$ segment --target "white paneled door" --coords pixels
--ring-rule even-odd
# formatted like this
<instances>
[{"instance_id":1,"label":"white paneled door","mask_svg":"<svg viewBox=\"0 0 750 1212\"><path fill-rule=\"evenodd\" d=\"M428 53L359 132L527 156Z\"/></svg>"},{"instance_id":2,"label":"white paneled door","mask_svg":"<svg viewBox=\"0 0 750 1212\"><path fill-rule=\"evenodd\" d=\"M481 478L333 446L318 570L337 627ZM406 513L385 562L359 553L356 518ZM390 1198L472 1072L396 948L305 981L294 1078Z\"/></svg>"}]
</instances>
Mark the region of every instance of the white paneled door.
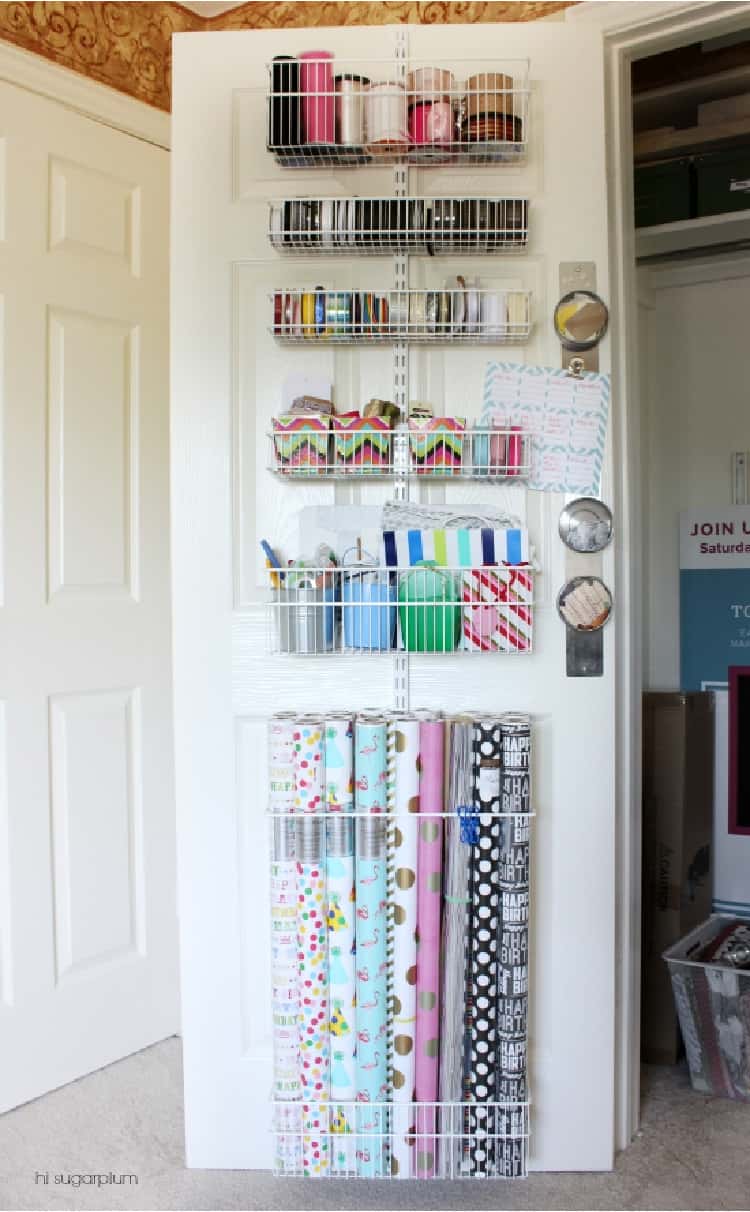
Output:
<instances>
[{"instance_id":1,"label":"white paneled door","mask_svg":"<svg viewBox=\"0 0 750 1212\"><path fill-rule=\"evenodd\" d=\"M308 342L312 348L288 348L274 342L269 299L279 287L381 289L393 281L388 258L282 258L267 239L269 198L377 196L394 188L393 172L385 167L282 169L265 150L267 70L272 58L322 46L372 79L394 78L397 29L345 27L176 36L174 57L172 415L176 752L188 1163L196 1166L268 1167L273 1160L268 1101L272 1075L265 799L265 717L278 709L316 711L394 706L394 671L388 659L345 656L316 660L267 656L261 538L293 556L299 506L377 504L391 493L390 485L280 484L265 471L264 439L291 371L332 381L337 405L345 411L393 391L393 361L387 349ZM533 897L530 1033L532 1109L531 1165L543 1169L606 1169L612 1165L614 1136L615 910L615 619L604 632L604 677L566 678L564 630L553 605L567 572L556 523L563 497L451 484L444 492L449 502L488 499L526 517L541 563L533 656L410 657L411 706L532 712L535 719L534 783L537 818ZM602 296L609 296L602 36L584 23L559 22L407 27L412 62L454 68L461 80L504 59L530 59L531 111L528 163L424 168L411 175L410 189L421 194L530 197L531 242L523 257L414 257L409 266L410 284L439 290L458 273L532 293L534 328L529 344L512 348L413 347L409 361L409 399L428 400L445 415L479 415L486 363L493 358L560 366L561 351L551 323L563 261L594 261ZM612 506L612 454L608 448L604 490ZM613 553L606 553L603 575L614 588ZM601 369L609 369L608 342L601 347ZM421 488L438 503L443 489Z\"/></svg>"},{"instance_id":2,"label":"white paneled door","mask_svg":"<svg viewBox=\"0 0 750 1212\"><path fill-rule=\"evenodd\" d=\"M170 676L168 471L168 153L14 86L0 84L0 425L0 615L0 1110L5 1110L168 1035L178 1028L178 1006Z\"/></svg>"}]
</instances>

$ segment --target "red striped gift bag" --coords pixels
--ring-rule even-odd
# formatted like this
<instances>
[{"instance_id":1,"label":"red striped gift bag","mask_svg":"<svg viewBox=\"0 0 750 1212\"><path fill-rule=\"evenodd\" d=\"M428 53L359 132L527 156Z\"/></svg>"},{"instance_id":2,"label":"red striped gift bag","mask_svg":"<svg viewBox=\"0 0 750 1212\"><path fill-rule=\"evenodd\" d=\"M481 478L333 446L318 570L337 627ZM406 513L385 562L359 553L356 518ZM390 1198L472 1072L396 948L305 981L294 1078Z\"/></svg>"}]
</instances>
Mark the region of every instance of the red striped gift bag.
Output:
<instances>
[{"instance_id":1,"label":"red striped gift bag","mask_svg":"<svg viewBox=\"0 0 750 1212\"><path fill-rule=\"evenodd\" d=\"M466 569L462 575L462 648L472 651L531 652L533 645L533 572L530 567L499 567Z\"/></svg>"}]
</instances>

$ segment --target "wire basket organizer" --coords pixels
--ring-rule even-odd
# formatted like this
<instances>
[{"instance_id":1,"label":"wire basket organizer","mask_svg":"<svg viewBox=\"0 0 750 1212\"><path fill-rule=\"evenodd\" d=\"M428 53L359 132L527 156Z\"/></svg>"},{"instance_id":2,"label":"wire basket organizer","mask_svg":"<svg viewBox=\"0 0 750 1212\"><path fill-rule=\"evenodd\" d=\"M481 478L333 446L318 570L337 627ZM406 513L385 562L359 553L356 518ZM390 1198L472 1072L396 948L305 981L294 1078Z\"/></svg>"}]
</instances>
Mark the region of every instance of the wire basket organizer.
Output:
<instances>
[{"instance_id":1,"label":"wire basket organizer","mask_svg":"<svg viewBox=\"0 0 750 1212\"><path fill-rule=\"evenodd\" d=\"M270 653L320 657L346 653L367 656L403 652L434 655L458 654L530 654L533 650L534 596L534 572L530 566L439 566L433 561L424 561L413 566L328 567L269 570L268 645Z\"/></svg>"},{"instance_id":2,"label":"wire basket organizer","mask_svg":"<svg viewBox=\"0 0 750 1212\"><path fill-rule=\"evenodd\" d=\"M281 1069L275 1081L287 1087L285 1097L273 1090L270 1098L274 1172L278 1177L468 1179L521 1179L527 1177L532 1102L527 1073L528 957L529 883L514 890L509 883L498 891L498 904L522 904L522 910L512 909L510 922L498 914L496 1005L498 1034L490 1036L490 1047L497 1070L492 1099L472 1097L465 1077L463 1098L404 1100L391 1072L382 1074L391 1088L390 1098L340 1098L332 1082L339 1066L351 1059L351 1019L344 1003L337 1000L332 982L341 960L330 954L322 993L330 1019L329 1038L321 1037L331 1088L318 1098L281 1076L296 1050L294 1042L307 1016L275 1001L273 1022ZM383 911L376 920L392 924L400 901L393 882L394 840L415 820L397 811L375 815L363 810L328 811L303 816L269 812L272 829L272 917L275 938L292 944L293 921L307 893L327 907L328 924L339 919L340 893L357 871L354 855L379 832L381 843ZM361 1008L382 1008L380 1044L383 1051L400 1038L393 1020L401 1005L394 997L393 945L382 940L388 974L381 981L387 997L379 1000L369 987L375 977L364 949L349 967L360 984ZM525 880L535 813L472 813L462 807L459 818L488 834L496 831L497 843L507 856L519 845L526 851ZM457 812L420 812L417 816L422 828L438 828L448 849L448 829L457 824ZM350 933L354 913L363 919L362 931L377 930L357 879L357 891L347 914ZM465 960L460 938L451 948L451 980L461 982ZM335 932L326 936L322 919L315 944L330 953L341 939ZM465 1020L459 1034L466 1040L473 1005L462 998L454 1008ZM356 1009L358 1047L375 1042ZM326 858L326 845L331 855L346 852L347 866L339 875L339 863ZM346 829L357 845L340 846ZM284 990L291 974L283 968L279 975ZM443 917L442 948L449 946ZM309 838L321 839L312 855ZM417 1159L430 1159L420 1168Z\"/></svg>"},{"instance_id":3,"label":"wire basket organizer","mask_svg":"<svg viewBox=\"0 0 750 1212\"><path fill-rule=\"evenodd\" d=\"M410 197L401 198L385 197L275 199L269 206L269 239L273 248L283 254L324 256L381 255L397 253L440 255L459 252L489 253L522 251L527 247L529 232L529 202L523 198L481 197Z\"/></svg>"},{"instance_id":4,"label":"wire basket organizer","mask_svg":"<svg viewBox=\"0 0 750 1212\"><path fill-rule=\"evenodd\" d=\"M527 152L529 120L529 61L459 61L448 68L412 58L338 60L328 51L303 52L297 57L279 55L269 64L267 148L282 167L300 168L381 166L391 164L497 164L522 162Z\"/></svg>"},{"instance_id":5,"label":"wire basket organizer","mask_svg":"<svg viewBox=\"0 0 750 1212\"><path fill-rule=\"evenodd\" d=\"M356 1124L362 1113L362 1104L330 1099L321 1104L301 1104L272 1098L272 1132L274 1140L274 1173L279 1177L303 1177L302 1148L305 1133L304 1120L312 1115L325 1126L320 1136L330 1159L329 1177L358 1178L358 1163L372 1165L378 1178L394 1178L390 1164L395 1137L403 1120L416 1125L420 1117L428 1118L437 1126L434 1132L413 1131L414 1150L434 1150L439 1160L430 1179L501 1179L526 1178L529 1141L530 1101L486 1101L480 1104L463 1102L370 1102L366 1106L378 1116L378 1130L342 1130L342 1124ZM471 1155L480 1145L494 1159L491 1166L479 1168L471 1163ZM481 1129L477 1125L477 1110L481 1115Z\"/></svg>"},{"instance_id":6,"label":"wire basket organizer","mask_svg":"<svg viewBox=\"0 0 750 1212\"><path fill-rule=\"evenodd\" d=\"M331 290L321 286L273 291L269 298L272 315L271 333L281 344L367 344L403 341L422 344L449 343L516 345L525 343L531 335L531 294L527 291L460 286L440 289L375 290Z\"/></svg>"},{"instance_id":7,"label":"wire basket organizer","mask_svg":"<svg viewBox=\"0 0 750 1212\"><path fill-rule=\"evenodd\" d=\"M469 428L433 421L428 427L419 429L391 428L379 418L334 419L334 428L329 428L329 417L287 415L275 422L275 430L267 434L267 469L283 479L300 480L387 477L403 474L432 479L462 479L523 485L530 475L535 434L518 426Z\"/></svg>"},{"instance_id":8,"label":"wire basket organizer","mask_svg":"<svg viewBox=\"0 0 750 1212\"><path fill-rule=\"evenodd\" d=\"M531 786L531 718L513 713L469 713L452 717L423 709L415 712L278 713L269 723L270 908L273 999L272 1131L276 1172L285 1176L380 1178L518 1178L526 1176L529 1133L528 1042L531 844L534 816Z\"/></svg>"}]
</instances>

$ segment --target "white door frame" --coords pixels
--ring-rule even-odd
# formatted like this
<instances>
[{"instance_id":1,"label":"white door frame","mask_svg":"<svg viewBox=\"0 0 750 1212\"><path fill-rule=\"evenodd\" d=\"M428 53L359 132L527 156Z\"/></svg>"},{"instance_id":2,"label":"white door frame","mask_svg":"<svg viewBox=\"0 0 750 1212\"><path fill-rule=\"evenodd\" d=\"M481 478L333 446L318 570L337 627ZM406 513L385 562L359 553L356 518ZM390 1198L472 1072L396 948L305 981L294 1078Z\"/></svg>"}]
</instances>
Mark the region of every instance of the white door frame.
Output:
<instances>
[{"instance_id":1,"label":"white door frame","mask_svg":"<svg viewBox=\"0 0 750 1212\"><path fill-rule=\"evenodd\" d=\"M695 41L750 27L750 3L694 2L661 2L631 3L584 3L566 11L566 21L597 22L604 33L608 188L610 231L611 334L613 345L613 430L617 498L622 504L621 516L616 519L616 563L620 620L616 653L618 682L616 840L616 1009L615 1148L626 1148L638 1128L640 1093L640 930L641 908L641 732L642 640L641 597L642 580L640 499L641 491L639 403L637 393L637 298L633 204L633 166L631 62Z\"/></svg>"}]
</instances>

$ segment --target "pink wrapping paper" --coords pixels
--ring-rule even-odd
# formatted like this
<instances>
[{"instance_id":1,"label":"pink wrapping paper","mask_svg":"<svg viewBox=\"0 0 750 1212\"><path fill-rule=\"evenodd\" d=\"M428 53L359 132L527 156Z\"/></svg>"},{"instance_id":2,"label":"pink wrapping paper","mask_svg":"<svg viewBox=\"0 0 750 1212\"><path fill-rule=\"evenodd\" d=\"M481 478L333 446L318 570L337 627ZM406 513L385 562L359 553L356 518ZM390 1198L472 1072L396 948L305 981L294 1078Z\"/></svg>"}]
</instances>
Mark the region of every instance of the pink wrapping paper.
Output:
<instances>
[{"instance_id":1,"label":"pink wrapping paper","mask_svg":"<svg viewBox=\"0 0 750 1212\"><path fill-rule=\"evenodd\" d=\"M442 818L425 814L443 812L444 722L423 720L420 724L420 819L417 855L417 924L418 938L417 961L417 997L415 1077L415 1098L417 1103L426 1103L423 1108L417 1107L416 1122L415 1175L423 1178L434 1177L437 1167L436 1102L438 1098L440 941L441 909Z\"/></svg>"}]
</instances>

